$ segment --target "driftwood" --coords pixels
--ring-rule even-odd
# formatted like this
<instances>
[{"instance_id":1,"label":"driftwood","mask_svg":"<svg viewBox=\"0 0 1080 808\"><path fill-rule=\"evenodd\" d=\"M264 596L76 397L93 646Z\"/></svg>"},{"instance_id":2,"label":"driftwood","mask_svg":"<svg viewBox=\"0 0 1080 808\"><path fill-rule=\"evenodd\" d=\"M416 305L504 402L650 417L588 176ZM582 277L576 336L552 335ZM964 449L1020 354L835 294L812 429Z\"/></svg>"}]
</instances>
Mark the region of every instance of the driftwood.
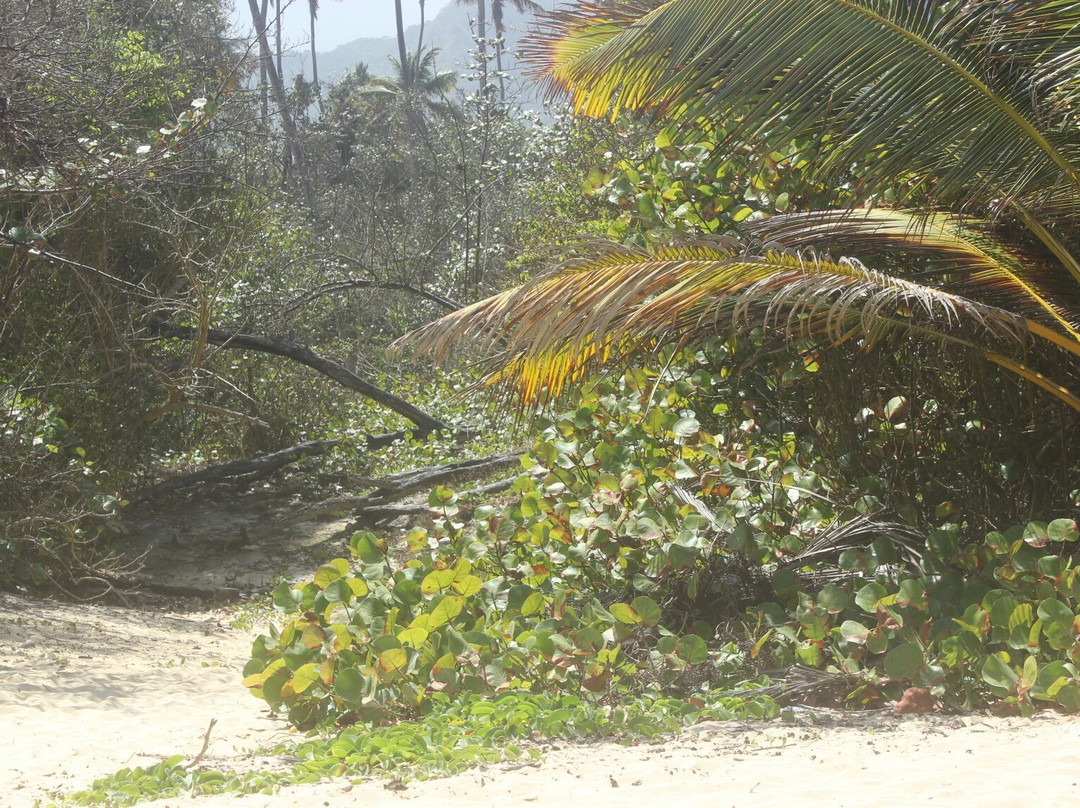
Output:
<instances>
[{"instance_id":1,"label":"driftwood","mask_svg":"<svg viewBox=\"0 0 1080 808\"><path fill-rule=\"evenodd\" d=\"M440 430L468 437L477 430L450 424L421 410L409 402L367 381L338 363L319 355L307 346L275 336L245 334L210 328L205 330L154 320L149 325L156 339L172 338L193 341L204 339L207 343L230 349L255 351L284 357L305 365L334 380L343 386L368 398L403 416L420 428L412 432L419 437ZM380 446L393 441L388 436L374 436L371 440L384 441ZM390 435L405 435L403 431Z\"/></svg>"},{"instance_id":2,"label":"driftwood","mask_svg":"<svg viewBox=\"0 0 1080 808\"><path fill-rule=\"evenodd\" d=\"M237 478L256 479L271 473L304 457L324 454L340 444L341 440L322 440L302 443L267 455L213 466L193 472L172 477L146 489L133 497L134 502L144 501L166 495L181 489L203 482L219 482L224 480Z\"/></svg>"},{"instance_id":3,"label":"driftwood","mask_svg":"<svg viewBox=\"0 0 1080 808\"><path fill-rule=\"evenodd\" d=\"M333 514L353 514L363 521L385 521L399 516L425 512L427 508L426 503L415 506L403 506L400 510L389 505L410 495L439 485L470 480L519 463L521 454L519 450L483 458L405 471L383 478L362 478L356 482L357 486L375 489L366 495L333 498L304 509L274 523L269 532L281 530L297 524ZM514 478L507 478L466 493L479 494L503 490L511 484Z\"/></svg>"},{"instance_id":4,"label":"driftwood","mask_svg":"<svg viewBox=\"0 0 1080 808\"><path fill-rule=\"evenodd\" d=\"M429 509L427 502L397 505L389 504L377 504L357 507L352 511L358 523L362 524L373 525L392 521L400 517L417 515L427 513ZM514 475L497 481L457 493L458 500L466 500L492 493L497 493L510 488L518 476Z\"/></svg>"},{"instance_id":5,"label":"driftwood","mask_svg":"<svg viewBox=\"0 0 1080 808\"><path fill-rule=\"evenodd\" d=\"M371 493L357 498L357 506L361 507L392 502L419 491L450 482L458 482L478 477L495 470L519 464L522 452L518 450L473 460L459 461L438 466L407 470L384 478L362 478L356 482L359 486L377 489Z\"/></svg>"}]
</instances>

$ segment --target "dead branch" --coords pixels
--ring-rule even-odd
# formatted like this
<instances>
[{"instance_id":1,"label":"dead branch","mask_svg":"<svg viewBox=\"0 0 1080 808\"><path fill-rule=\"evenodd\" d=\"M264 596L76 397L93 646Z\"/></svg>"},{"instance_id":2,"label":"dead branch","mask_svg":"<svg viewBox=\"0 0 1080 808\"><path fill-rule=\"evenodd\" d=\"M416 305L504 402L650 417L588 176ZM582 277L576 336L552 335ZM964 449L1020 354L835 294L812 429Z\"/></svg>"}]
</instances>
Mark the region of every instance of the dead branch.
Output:
<instances>
[{"instance_id":1,"label":"dead branch","mask_svg":"<svg viewBox=\"0 0 1080 808\"><path fill-rule=\"evenodd\" d=\"M418 296L435 303L447 311L455 311L462 308L461 304L440 294L423 288L400 282L381 281L362 279L348 279L325 283L305 293L286 308L283 313L288 314L322 297L344 291L369 288L374 289L406 292Z\"/></svg>"},{"instance_id":2,"label":"dead branch","mask_svg":"<svg viewBox=\"0 0 1080 808\"><path fill-rule=\"evenodd\" d=\"M307 346L275 336L243 334L210 328L203 332L199 329L155 320L149 325L156 339L198 340L204 338L208 343L231 349L256 351L289 358L307 366L333 379L343 386L377 402L408 419L421 428L413 434L421 436L437 431L449 431L466 436L476 433L473 429L452 425L422 411L407 401L368 382L338 363L317 354Z\"/></svg>"},{"instance_id":3,"label":"dead branch","mask_svg":"<svg viewBox=\"0 0 1080 808\"><path fill-rule=\"evenodd\" d=\"M247 475L260 475L271 473L304 457L323 454L340 445L341 440L323 440L306 442L263 456L235 461L210 467L186 474L177 475L140 492L132 498L132 502L140 502L160 497L202 482L218 482Z\"/></svg>"},{"instance_id":4,"label":"dead branch","mask_svg":"<svg viewBox=\"0 0 1080 808\"><path fill-rule=\"evenodd\" d=\"M395 516L424 512L427 508L426 503L417 506L416 510L405 510L395 514L389 504L419 491L443 484L463 482L518 463L522 452L518 450L484 458L410 470L379 479L363 478L357 482L359 486L376 490L362 496L332 498L297 512L274 523L269 533L332 514L350 513L366 521L384 521ZM506 489L515 478L511 477L486 486L481 486L468 493L477 495Z\"/></svg>"},{"instance_id":5,"label":"dead branch","mask_svg":"<svg viewBox=\"0 0 1080 808\"><path fill-rule=\"evenodd\" d=\"M413 516L426 513L430 510L426 502L399 505L385 504L361 506L355 509L353 513L359 523L364 524L378 524L388 522L404 516ZM459 501L468 500L485 495L503 491L511 487L519 475L513 475L494 482L461 492L457 496Z\"/></svg>"}]
</instances>

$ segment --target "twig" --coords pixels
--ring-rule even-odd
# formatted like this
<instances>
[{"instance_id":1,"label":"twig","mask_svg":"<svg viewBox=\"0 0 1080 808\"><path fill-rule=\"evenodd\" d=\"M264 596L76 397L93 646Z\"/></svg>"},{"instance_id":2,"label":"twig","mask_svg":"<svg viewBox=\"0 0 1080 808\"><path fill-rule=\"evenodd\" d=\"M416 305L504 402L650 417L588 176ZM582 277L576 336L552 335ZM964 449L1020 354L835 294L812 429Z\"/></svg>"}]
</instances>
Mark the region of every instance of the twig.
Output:
<instances>
[{"instance_id":1,"label":"twig","mask_svg":"<svg viewBox=\"0 0 1080 808\"><path fill-rule=\"evenodd\" d=\"M200 763L204 756L208 748L210 739L211 731L217 722L217 718L212 718L210 721L204 736L203 744L201 750L191 762L187 764L186 768L190 770Z\"/></svg>"}]
</instances>

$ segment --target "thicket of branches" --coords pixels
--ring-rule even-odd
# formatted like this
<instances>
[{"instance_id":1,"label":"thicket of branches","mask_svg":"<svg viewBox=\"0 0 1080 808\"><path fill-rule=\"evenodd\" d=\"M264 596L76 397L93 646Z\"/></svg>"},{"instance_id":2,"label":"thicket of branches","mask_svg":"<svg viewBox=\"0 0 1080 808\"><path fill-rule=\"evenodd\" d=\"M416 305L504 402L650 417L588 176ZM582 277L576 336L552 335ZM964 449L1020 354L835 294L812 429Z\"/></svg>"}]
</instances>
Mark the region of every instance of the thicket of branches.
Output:
<instances>
[{"instance_id":1,"label":"thicket of branches","mask_svg":"<svg viewBox=\"0 0 1080 808\"><path fill-rule=\"evenodd\" d=\"M120 503L170 473L318 439L342 439L345 447L329 468L338 483L368 468L371 450L405 436L481 420L483 412L461 413L403 364L387 364L383 348L395 335L497 289L536 263L536 246L545 232L576 229L591 204L568 195L581 146L570 126L532 127L498 100L494 88L478 98L455 89L455 75L437 71L434 52L411 53L397 76L375 80L363 68L317 90L301 78L278 93L262 90L260 38L273 50L273 25L252 43L232 37L219 2L60 1L5 5L0 36L0 82L4 92L0 132L0 438L0 578L23 586L48 580L72 590L81 579L111 569L107 547Z\"/></svg>"}]
</instances>

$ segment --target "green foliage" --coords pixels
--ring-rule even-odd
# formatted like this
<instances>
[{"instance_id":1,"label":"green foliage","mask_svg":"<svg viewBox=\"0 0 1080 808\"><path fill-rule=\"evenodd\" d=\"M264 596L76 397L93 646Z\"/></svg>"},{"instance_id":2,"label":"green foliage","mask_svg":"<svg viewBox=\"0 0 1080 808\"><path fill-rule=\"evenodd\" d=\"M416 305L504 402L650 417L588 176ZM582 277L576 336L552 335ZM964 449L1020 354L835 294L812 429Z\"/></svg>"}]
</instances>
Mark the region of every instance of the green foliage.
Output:
<instances>
[{"instance_id":1,"label":"green foliage","mask_svg":"<svg viewBox=\"0 0 1080 808\"><path fill-rule=\"evenodd\" d=\"M982 544L960 548L957 526L946 527L928 536L922 574L896 573L887 566L893 559L869 553L840 559L840 566L851 575L840 585L831 585L817 594L802 587L782 598L796 618L774 625L774 661L781 666L797 662L849 673L866 672L870 682L903 681L929 688L945 705L970 710L999 699L1028 713L1041 703L1054 705L1071 713L1080 710L1080 573L1073 561L1078 528L1072 518L989 533ZM781 607L774 602L756 608L759 625L766 625ZM855 692L855 704L873 699L873 688Z\"/></svg>"},{"instance_id":2,"label":"green foliage","mask_svg":"<svg viewBox=\"0 0 1080 808\"><path fill-rule=\"evenodd\" d=\"M677 236L721 234L737 230L740 223L760 219L772 213L786 213L818 205L837 196L836 192L809 181L807 170L814 160L818 145L811 137L798 138L762 156L749 148L736 148L732 144L740 132L737 118L721 124L702 119L685 121L662 128L643 155L625 156L612 160L610 168L592 167L583 185L586 194L618 207L621 213L608 230L609 236L623 243L641 247Z\"/></svg>"},{"instance_id":3,"label":"green foliage","mask_svg":"<svg viewBox=\"0 0 1080 808\"><path fill-rule=\"evenodd\" d=\"M676 731L699 721L741 719L775 714L775 707L768 698L747 699L719 694L702 694L695 704L651 694L622 702L616 707L604 706L570 695L532 694L514 691L487 698L472 695L451 699L441 694L433 698L430 711L419 721L386 726L351 728L324 738L309 739L291 749L279 747L273 753L290 753L299 761L289 771L237 773L190 769L178 755L148 768L125 769L95 782L90 789L63 797L57 805L128 806L147 799L232 793L271 793L282 785L315 782L330 777L394 777L404 780L433 778L461 772L480 763L540 759L536 741L612 738L626 745Z\"/></svg>"},{"instance_id":4,"label":"green foliage","mask_svg":"<svg viewBox=\"0 0 1080 808\"><path fill-rule=\"evenodd\" d=\"M26 590L48 585L70 592L79 578L107 558L108 540L118 532L118 512L123 502L89 456L78 437L58 408L15 392L0 383L0 517L0 585ZM34 503L28 513L27 503Z\"/></svg>"},{"instance_id":5,"label":"green foliage","mask_svg":"<svg viewBox=\"0 0 1080 808\"><path fill-rule=\"evenodd\" d=\"M475 533L463 534L454 493L442 487L433 490L429 502L437 524L433 533L414 528L407 539L414 557L395 570L384 543L371 533L357 533L349 544L357 570L345 559L336 559L318 569L312 581L293 587L283 583L274 593L275 605L292 619L255 641L244 684L276 710L287 710L292 723L308 727L330 718L372 722L427 712L436 694L453 699L466 694L492 695L508 690L597 694L639 692L643 682L659 682L670 687L696 669L699 681L712 681L731 669L732 648L709 655L700 636L678 636L662 626L659 605L649 597L637 594L630 602L600 603L587 586L608 567L603 550L586 542L571 542L568 535L548 520L542 497L527 477L519 480L522 502L501 512L482 506L474 517Z\"/></svg>"}]
</instances>

